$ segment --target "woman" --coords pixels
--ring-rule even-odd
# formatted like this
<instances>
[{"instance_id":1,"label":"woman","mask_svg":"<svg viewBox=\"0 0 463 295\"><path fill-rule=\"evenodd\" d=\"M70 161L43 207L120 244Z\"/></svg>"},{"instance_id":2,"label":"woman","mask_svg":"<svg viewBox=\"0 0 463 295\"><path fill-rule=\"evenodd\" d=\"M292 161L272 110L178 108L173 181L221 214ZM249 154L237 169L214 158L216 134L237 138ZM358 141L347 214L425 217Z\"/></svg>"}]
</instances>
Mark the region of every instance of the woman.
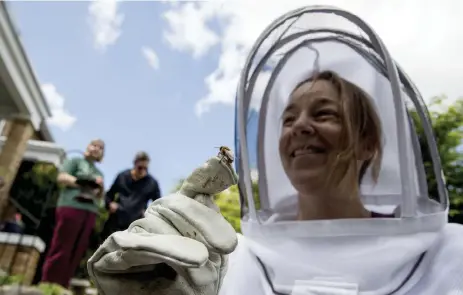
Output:
<instances>
[{"instance_id":1,"label":"woman","mask_svg":"<svg viewBox=\"0 0 463 295\"><path fill-rule=\"evenodd\" d=\"M238 166L242 211L242 235L236 235L214 209L203 196L233 183L232 173L212 159L204 166L208 173L193 172L185 185L188 189L154 202L146 212L146 217L132 224L128 231L115 233L105 242L89 261L89 272L103 295L116 294L116 290L128 294L218 294L222 295L247 294L265 295L276 294L366 294L370 295L463 294L463 261L454 258L463 250L462 226L447 224L447 198L441 175L435 175L440 191L440 203L429 198L412 125L405 113L402 97L408 97L415 103L420 97L414 86L393 62L381 41L367 25L353 15L335 8L309 7L292 11L272 24L257 41L243 71L237 100ZM340 30L315 29L304 31L300 27L308 14L325 14L342 16L362 29L371 42ZM422 121L434 160L435 171L440 172L440 166L428 121ZM274 65L264 93L257 92L256 84L268 64ZM251 171L258 166L259 203L252 194ZM284 32L271 47L264 42L272 32ZM252 163L252 136L257 137L257 163ZM258 114L259 128L249 126L250 114ZM418 108L421 118L426 119L426 112ZM254 100L258 100L259 110L254 110Z\"/></svg>"},{"instance_id":2,"label":"woman","mask_svg":"<svg viewBox=\"0 0 463 295\"><path fill-rule=\"evenodd\" d=\"M361 180L371 163L373 167L373 175L375 182L378 176L382 154L381 133L380 120L370 100L365 92L353 84L341 78L333 72L321 72L315 77L301 83L293 92L289 102L282 115L282 128L279 144L279 152L285 172L294 187L299 193L299 209L297 220L335 219L340 218L369 218L376 215L364 208L358 194L359 188L356 181Z\"/></svg>"},{"instance_id":3,"label":"woman","mask_svg":"<svg viewBox=\"0 0 463 295\"><path fill-rule=\"evenodd\" d=\"M65 288L68 288L70 281L73 276L86 252L91 234L94 228L99 207L100 200L103 194L103 176L101 171L97 168L96 164L102 161L104 154L104 142L99 139L91 141L86 150L83 158L78 158L66 159L61 167L57 180L63 187L57 204L56 213L56 222L50 247L47 252L42 271L42 282L59 284ZM99 187L88 187L78 180L94 181Z\"/></svg>"}]
</instances>

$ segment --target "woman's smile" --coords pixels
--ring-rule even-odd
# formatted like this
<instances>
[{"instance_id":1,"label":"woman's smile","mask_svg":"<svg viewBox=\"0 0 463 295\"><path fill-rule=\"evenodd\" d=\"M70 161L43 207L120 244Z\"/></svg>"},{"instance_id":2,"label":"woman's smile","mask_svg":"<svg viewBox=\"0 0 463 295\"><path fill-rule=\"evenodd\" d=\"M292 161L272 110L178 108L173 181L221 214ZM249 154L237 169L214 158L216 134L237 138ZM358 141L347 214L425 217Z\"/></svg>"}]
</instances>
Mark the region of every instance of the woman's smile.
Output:
<instances>
[{"instance_id":1,"label":"woman's smile","mask_svg":"<svg viewBox=\"0 0 463 295\"><path fill-rule=\"evenodd\" d=\"M297 158L302 156L313 155L317 155L326 153L324 148L311 145L309 145L304 147L298 148L297 148L289 155L293 158Z\"/></svg>"}]
</instances>

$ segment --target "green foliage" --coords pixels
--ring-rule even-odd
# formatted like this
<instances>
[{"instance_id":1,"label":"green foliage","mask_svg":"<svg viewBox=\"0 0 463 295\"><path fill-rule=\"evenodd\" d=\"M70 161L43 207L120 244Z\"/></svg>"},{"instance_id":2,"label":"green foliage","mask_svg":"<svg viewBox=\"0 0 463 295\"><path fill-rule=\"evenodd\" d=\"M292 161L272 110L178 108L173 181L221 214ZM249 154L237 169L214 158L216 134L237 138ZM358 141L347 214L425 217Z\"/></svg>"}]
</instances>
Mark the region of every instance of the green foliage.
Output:
<instances>
[{"instance_id":1,"label":"green foliage","mask_svg":"<svg viewBox=\"0 0 463 295\"><path fill-rule=\"evenodd\" d=\"M35 185L43 187L55 182L57 177L58 171L54 165L50 163L38 162L33 166L32 171L25 173L25 177L28 178L32 178L33 181Z\"/></svg>"},{"instance_id":2,"label":"green foliage","mask_svg":"<svg viewBox=\"0 0 463 295\"><path fill-rule=\"evenodd\" d=\"M9 285L20 284L23 282L24 278L24 276L22 275L4 275L0 276L0 286L5 285Z\"/></svg>"},{"instance_id":3,"label":"green foliage","mask_svg":"<svg viewBox=\"0 0 463 295\"><path fill-rule=\"evenodd\" d=\"M99 235L102 231L105 223L109 217L109 213L106 209L104 205L105 204L102 204L99 209L99 211L96 220L95 229L94 229Z\"/></svg>"},{"instance_id":4,"label":"green foliage","mask_svg":"<svg viewBox=\"0 0 463 295\"><path fill-rule=\"evenodd\" d=\"M40 283L36 288L40 291L41 291L43 295L60 295L64 294L65 289L62 287L56 284L44 283ZM7 275L3 275L5 276L0 276L0 286L11 285L19 285L23 283L24 277L25 276L19 275L13 275L11 276Z\"/></svg>"},{"instance_id":5,"label":"green foliage","mask_svg":"<svg viewBox=\"0 0 463 295\"><path fill-rule=\"evenodd\" d=\"M17 175L10 191L10 196L23 208L36 218L39 219L46 206L53 207L57 200L60 191L56 187L56 179L58 171L54 165L49 163L28 161L26 160L21 165Z\"/></svg>"},{"instance_id":6,"label":"green foliage","mask_svg":"<svg viewBox=\"0 0 463 295\"><path fill-rule=\"evenodd\" d=\"M458 100L449 106L445 107L444 103L448 99L444 96L433 98L429 106L431 119L434 133L436 139L449 194L451 205L450 216L463 215L463 150L461 149L463 142L463 99ZM430 196L437 197L438 194L430 156L422 127L419 122L417 112L410 112L418 131L420 143L427 176L428 187Z\"/></svg>"},{"instance_id":7,"label":"green foliage","mask_svg":"<svg viewBox=\"0 0 463 295\"><path fill-rule=\"evenodd\" d=\"M236 185L234 185L227 190L218 194L214 198L215 202L220 209L221 213L224 217L233 227L237 232L241 232L240 215L240 211L239 194L238 189Z\"/></svg>"},{"instance_id":8,"label":"green foliage","mask_svg":"<svg viewBox=\"0 0 463 295\"><path fill-rule=\"evenodd\" d=\"M56 284L44 283L40 283L37 288L44 294L42 295L61 295L65 293L65 289L62 287Z\"/></svg>"}]
</instances>

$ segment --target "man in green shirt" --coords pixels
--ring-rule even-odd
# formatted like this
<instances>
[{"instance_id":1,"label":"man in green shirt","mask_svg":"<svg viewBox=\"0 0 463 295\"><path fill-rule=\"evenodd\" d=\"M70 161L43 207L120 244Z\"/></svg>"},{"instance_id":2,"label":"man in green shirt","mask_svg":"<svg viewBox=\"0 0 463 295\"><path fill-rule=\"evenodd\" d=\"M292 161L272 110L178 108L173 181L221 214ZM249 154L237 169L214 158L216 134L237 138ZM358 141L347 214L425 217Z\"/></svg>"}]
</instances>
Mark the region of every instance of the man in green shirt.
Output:
<instances>
[{"instance_id":1,"label":"man in green shirt","mask_svg":"<svg viewBox=\"0 0 463 295\"><path fill-rule=\"evenodd\" d=\"M61 167L57 180L58 183L63 186L57 205L56 214L56 223L51 244L46 256L42 271L42 282L55 283L67 288L71 279L80 263L88 247L89 239L94 228L100 202L103 195L103 176L101 172L95 165L103 159L104 153L104 142L98 139L90 142L87 148L83 158L78 158L66 159Z\"/></svg>"}]
</instances>

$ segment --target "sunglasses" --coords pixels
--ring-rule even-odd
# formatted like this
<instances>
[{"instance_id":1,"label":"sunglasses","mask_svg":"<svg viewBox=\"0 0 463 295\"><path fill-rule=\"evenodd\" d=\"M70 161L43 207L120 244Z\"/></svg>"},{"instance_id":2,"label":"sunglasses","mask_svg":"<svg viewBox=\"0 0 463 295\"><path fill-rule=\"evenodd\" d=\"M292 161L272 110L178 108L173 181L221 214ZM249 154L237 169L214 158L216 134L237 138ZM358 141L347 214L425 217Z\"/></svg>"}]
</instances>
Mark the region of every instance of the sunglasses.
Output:
<instances>
[{"instance_id":1,"label":"sunglasses","mask_svg":"<svg viewBox=\"0 0 463 295\"><path fill-rule=\"evenodd\" d=\"M148 169L148 167L144 166L136 166L136 170L141 171L147 171Z\"/></svg>"}]
</instances>

